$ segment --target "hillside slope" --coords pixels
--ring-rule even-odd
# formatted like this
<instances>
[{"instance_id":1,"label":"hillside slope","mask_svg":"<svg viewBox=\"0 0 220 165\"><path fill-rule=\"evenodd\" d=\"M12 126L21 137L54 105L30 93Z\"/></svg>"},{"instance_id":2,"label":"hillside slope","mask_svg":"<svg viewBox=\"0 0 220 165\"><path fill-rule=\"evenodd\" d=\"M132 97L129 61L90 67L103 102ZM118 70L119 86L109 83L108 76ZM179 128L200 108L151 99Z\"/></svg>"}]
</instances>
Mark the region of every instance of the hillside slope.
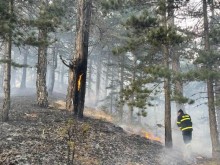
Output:
<instances>
[{"instance_id":1,"label":"hillside slope","mask_svg":"<svg viewBox=\"0 0 220 165\"><path fill-rule=\"evenodd\" d=\"M94 109L89 110L84 114L88 114L84 119L80 121L73 119L72 115L68 111L64 110L57 100L64 99L62 95L58 94L50 98L51 106L50 108L46 109L38 107L35 102L35 96L16 96L12 97L12 108L10 112L10 121L6 123L0 123L0 165L9 165L17 164L21 165L25 164L36 165L62 165L67 164L68 152L68 143L66 139L67 135L63 130L67 129L68 121L72 121L72 128L76 129L87 127L86 133L83 132L77 136L73 131L72 141L74 141L75 151L74 164L79 165L161 165L168 165L172 164L175 165L198 164L196 161L188 163L182 160L182 153L172 150L166 150L160 143L152 141L141 136L127 133L120 127L116 126L105 119L97 119L92 116Z\"/></svg>"}]
</instances>

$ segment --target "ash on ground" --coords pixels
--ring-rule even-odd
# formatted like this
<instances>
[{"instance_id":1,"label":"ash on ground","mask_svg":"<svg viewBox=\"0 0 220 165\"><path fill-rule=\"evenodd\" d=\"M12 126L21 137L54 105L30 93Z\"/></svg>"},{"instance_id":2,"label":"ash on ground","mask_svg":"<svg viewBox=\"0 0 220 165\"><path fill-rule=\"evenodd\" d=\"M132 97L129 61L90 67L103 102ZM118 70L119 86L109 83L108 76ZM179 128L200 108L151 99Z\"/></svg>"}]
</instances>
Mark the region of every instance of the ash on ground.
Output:
<instances>
[{"instance_id":1,"label":"ash on ground","mask_svg":"<svg viewBox=\"0 0 220 165\"><path fill-rule=\"evenodd\" d=\"M60 132L68 120L73 118L72 114L59 104L59 100L65 100L65 95L57 93L49 97L50 104L49 108L42 108L36 105L36 99L35 95L17 96L12 96L12 104L10 112L10 121L5 123L0 122L0 164L3 165L63 165L68 164L67 160L68 156L68 143L62 136ZM80 165L175 165L200 164L202 159L192 159L190 162L183 160L181 151L169 150L165 149L163 145L135 134L131 134L127 132L120 127L103 119L96 119L90 116L86 116L81 120L76 122L79 127L86 123L89 127L87 136L83 141L79 141L79 137L74 138L75 145L75 154L73 164ZM88 107L85 114L91 114L91 111L97 111ZM2 107L2 98L0 107Z\"/></svg>"}]
</instances>

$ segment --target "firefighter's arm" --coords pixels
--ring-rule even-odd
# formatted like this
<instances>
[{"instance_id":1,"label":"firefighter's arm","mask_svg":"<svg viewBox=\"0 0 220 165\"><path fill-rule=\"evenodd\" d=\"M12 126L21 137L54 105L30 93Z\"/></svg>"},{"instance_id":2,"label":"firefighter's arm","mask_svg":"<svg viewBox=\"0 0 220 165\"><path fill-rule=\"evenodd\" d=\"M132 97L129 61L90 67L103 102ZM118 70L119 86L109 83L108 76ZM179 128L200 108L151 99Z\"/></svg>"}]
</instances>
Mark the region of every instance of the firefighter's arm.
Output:
<instances>
[{"instance_id":1,"label":"firefighter's arm","mask_svg":"<svg viewBox=\"0 0 220 165\"><path fill-rule=\"evenodd\" d=\"M178 116L177 121L177 125L180 129L181 127L181 118L182 117Z\"/></svg>"}]
</instances>

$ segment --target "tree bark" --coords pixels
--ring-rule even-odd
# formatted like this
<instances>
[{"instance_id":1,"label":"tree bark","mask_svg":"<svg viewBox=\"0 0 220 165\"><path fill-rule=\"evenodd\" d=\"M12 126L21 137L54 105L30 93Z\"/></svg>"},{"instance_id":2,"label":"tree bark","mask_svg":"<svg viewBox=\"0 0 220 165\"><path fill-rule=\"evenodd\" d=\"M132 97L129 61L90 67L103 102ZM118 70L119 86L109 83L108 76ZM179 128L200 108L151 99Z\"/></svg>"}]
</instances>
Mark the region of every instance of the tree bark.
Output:
<instances>
[{"instance_id":1,"label":"tree bark","mask_svg":"<svg viewBox=\"0 0 220 165\"><path fill-rule=\"evenodd\" d=\"M46 84L46 80L47 64L47 46L44 44L40 44L38 48L38 56L37 73L36 87L37 89L37 104L42 107L47 107L48 105L48 100L47 98L48 96ZM38 40L43 42L47 41L47 30L45 29L39 29L39 33Z\"/></svg>"},{"instance_id":2,"label":"tree bark","mask_svg":"<svg viewBox=\"0 0 220 165\"><path fill-rule=\"evenodd\" d=\"M111 67L111 84L110 85L111 89L110 87L111 90L109 94L110 96L110 114L113 114L113 100L114 86L115 85L114 82L114 69L115 68Z\"/></svg>"},{"instance_id":3,"label":"tree bark","mask_svg":"<svg viewBox=\"0 0 220 165\"><path fill-rule=\"evenodd\" d=\"M52 53L52 61L50 65L49 64L50 71L49 78L48 93L51 95L53 92L55 80L55 71L57 67L57 59L56 48L56 44L53 48Z\"/></svg>"},{"instance_id":4,"label":"tree bark","mask_svg":"<svg viewBox=\"0 0 220 165\"><path fill-rule=\"evenodd\" d=\"M216 108L216 119L217 125L218 137L219 139L220 133L220 79L216 79L215 82L215 90L214 88L215 92L214 90L215 94L214 93L215 97L215 102L217 103ZM210 8L211 12L210 29L211 31L214 27L212 26L216 23L218 23L218 20L213 19L215 18L215 13L214 9L215 11L214 4L214 0L211 0ZM217 45L211 45L211 49L213 50L217 50L219 49L215 46ZM218 66L217 65L217 68L216 68L219 72L220 70Z\"/></svg>"},{"instance_id":5,"label":"tree bark","mask_svg":"<svg viewBox=\"0 0 220 165\"><path fill-rule=\"evenodd\" d=\"M2 66L1 65L0 72L0 92L4 91L3 90L3 86L4 76L4 71L5 73L4 68L6 67Z\"/></svg>"},{"instance_id":6,"label":"tree bark","mask_svg":"<svg viewBox=\"0 0 220 165\"><path fill-rule=\"evenodd\" d=\"M165 145L167 148L171 148L173 146L172 141L172 136L171 119L171 111L170 94L170 90L171 92L170 85L170 77L165 77L164 82L164 86L165 102L165 117L164 121L165 129ZM169 69L169 51L168 46L165 46L164 44L164 65L165 69Z\"/></svg>"},{"instance_id":7,"label":"tree bark","mask_svg":"<svg viewBox=\"0 0 220 165\"><path fill-rule=\"evenodd\" d=\"M16 77L17 73L16 75L16 69L13 67L11 67L11 77L10 84L11 88L15 88L16 86ZM14 57L10 58L13 59L13 58Z\"/></svg>"},{"instance_id":8,"label":"tree bark","mask_svg":"<svg viewBox=\"0 0 220 165\"><path fill-rule=\"evenodd\" d=\"M129 122L132 124L134 122L134 118L133 114L134 108L133 104L134 102L134 90L130 97L129 101L131 104L129 107ZM133 67L132 78L131 82L132 84L134 83L136 79L134 78L136 78L137 64L137 57L134 53L133 55Z\"/></svg>"},{"instance_id":9,"label":"tree bark","mask_svg":"<svg viewBox=\"0 0 220 165\"><path fill-rule=\"evenodd\" d=\"M90 58L89 63L89 68L88 75L89 73L88 78L88 89L87 87L88 91L88 96L90 99L92 87L92 65L93 61L92 58Z\"/></svg>"},{"instance_id":10,"label":"tree bark","mask_svg":"<svg viewBox=\"0 0 220 165\"><path fill-rule=\"evenodd\" d=\"M109 83L108 85L109 81L109 74L110 66L109 68L110 62L110 55L108 52L107 57L107 64L106 68L107 66L106 71L105 84L105 90L104 97L105 99L108 95L108 87Z\"/></svg>"},{"instance_id":11,"label":"tree bark","mask_svg":"<svg viewBox=\"0 0 220 165\"><path fill-rule=\"evenodd\" d=\"M164 120L165 132L165 147L170 148L172 148L173 144L172 141L172 137L171 118L171 89L170 84L171 86L171 81L169 76L168 76L164 78L164 87L165 105L165 116ZM168 5L166 12L164 14L164 28L175 25L174 24L174 14L173 5L174 1L172 0L168 0L166 1ZM162 44L164 69L168 70L170 69L169 64L170 55L170 51L172 47L171 45L166 45L164 44L163 46Z\"/></svg>"},{"instance_id":12,"label":"tree bark","mask_svg":"<svg viewBox=\"0 0 220 165\"><path fill-rule=\"evenodd\" d=\"M220 157L220 145L217 128L217 124L215 108L214 102L215 104L214 93L213 80L210 76L207 80L207 88L208 102L209 118L210 130L212 146L212 155L214 159L219 159ZM210 52L209 32L209 27L207 9L207 1L205 0L203 0L203 8L204 26L204 32L205 46L205 50L207 53ZM212 69L212 66L207 66L207 69Z\"/></svg>"},{"instance_id":13,"label":"tree bark","mask_svg":"<svg viewBox=\"0 0 220 165\"><path fill-rule=\"evenodd\" d=\"M120 62L121 63L120 66L121 67L120 70L120 93L123 91L124 87L124 70L125 60L124 62L125 58L124 57L126 56L122 55ZM123 122L123 116L124 112L123 109L124 105L123 101L123 97L121 95L123 94L120 94L119 97L120 97L119 100L119 111L118 109L119 113L119 118L120 122Z\"/></svg>"},{"instance_id":14,"label":"tree bark","mask_svg":"<svg viewBox=\"0 0 220 165\"><path fill-rule=\"evenodd\" d=\"M173 51L172 58L172 70L176 72L176 73L180 73L180 66L179 55L174 52ZM177 79L174 83L174 95L176 95L180 97L183 97L183 85L182 81L178 80ZM184 104L177 101L175 101L176 105L177 112L180 109L185 110L184 105Z\"/></svg>"},{"instance_id":15,"label":"tree bark","mask_svg":"<svg viewBox=\"0 0 220 165\"><path fill-rule=\"evenodd\" d=\"M73 64L72 68L73 76L73 99L72 97L73 102L73 106L74 116L81 118L83 117L84 105L85 100L86 84L87 64L88 56L89 36L90 24L91 14L91 10L92 0L78 0L77 18L76 33L76 55L72 62Z\"/></svg>"},{"instance_id":16,"label":"tree bark","mask_svg":"<svg viewBox=\"0 0 220 165\"><path fill-rule=\"evenodd\" d=\"M172 58L172 70L176 72L177 73L181 72L180 71L180 55L176 52L174 48L172 46L172 51L170 51ZM168 0L168 22L167 20L168 26L174 27L175 26L174 21L174 0ZM178 80L177 79L174 83L174 95L176 95L180 97L183 97L183 85L182 81ZM175 101L177 112L180 109L184 110L185 109L183 104L181 103L177 100L178 101Z\"/></svg>"},{"instance_id":17,"label":"tree bark","mask_svg":"<svg viewBox=\"0 0 220 165\"><path fill-rule=\"evenodd\" d=\"M67 90L66 103L66 109L72 112L73 110L73 102L72 104L73 98L73 94L74 90L73 92L74 82L74 78L73 69L71 69L73 68L69 69L68 78L68 86Z\"/></svg>"},{"instance_id":18,"label":"tree bark","mask_svg":"<svg viewBox=\"0 0 220 165\"><path fill-rule=\"evenodd\" d=\"M64 65L62 65L60 71L60 75L59 73L60 79L59 78L60 82L61 87L63 87L64 83L64 76L65 72L64 69Z\"/></svg>"},{"instance_id":19,"label":"tree bark","mask_svg":"<svg viewBox=\"0 0 220 165\"><path fill-rule=\"evenodd\" d=\"M11 104L11 93L10 88L11 88L10 84L11 78L11 58L12 40L12 31L10 30L8 34L6 34L5 52L5 60L7 60L6 64L5 62L4 73L4 84L3 82L4 94L3 104L2 115L2 121L5 122L9 120L9 112ZM13 0L9 0L8 4L8 8L9 14L13 15ZM11 23L11 19L10 18L9 23Z\"/></svg>"},{"instance_id":20,"label":"tree bark","mask_svg":"<svg viewBox=\"0 0 220 165\"><path fill-rule=\"evenodd\" d=\"M99 54L98 57L97 62L98 63L97 66L96 70L97 68L96 81L96 101L95 105L97 106L99 101L100 91L101 78L102 68L102 54ZM99 51L102 52L102 51L103 50Z\"/></svg>"}]
</instances>

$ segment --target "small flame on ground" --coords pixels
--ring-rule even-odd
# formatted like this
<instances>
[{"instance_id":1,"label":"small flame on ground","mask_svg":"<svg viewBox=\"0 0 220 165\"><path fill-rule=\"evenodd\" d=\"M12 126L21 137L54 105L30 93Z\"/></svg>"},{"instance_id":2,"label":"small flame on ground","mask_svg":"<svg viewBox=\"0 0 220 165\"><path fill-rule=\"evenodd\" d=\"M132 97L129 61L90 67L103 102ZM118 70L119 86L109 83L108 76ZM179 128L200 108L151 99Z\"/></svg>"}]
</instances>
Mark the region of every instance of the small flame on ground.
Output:
<instances>
[{"instance_id":1,"label":"small flame on ground","mask_svg":"<svg viewBox=\"0 0 220 165\"><path fill-rule=\"evenodd\" d=\"M83 74L81 74L78 79L78 84L77 82L78 87L77 85L78 89L77 87L78 91L79 91L81 87L81 83L82 77Z\"/></svg>"},{"instance_id":2,"label":"small flame on ground","mask_svg":"<svg viewBox=\"0 0 220 165\"><path fill-rule=\"evenodd\" d=\"M162 139L161 138L156 136L153 134L152 133L143 131L144 135L145 138L155 141L161 142L162 144Z\"/></svg>"}]
</instances>

